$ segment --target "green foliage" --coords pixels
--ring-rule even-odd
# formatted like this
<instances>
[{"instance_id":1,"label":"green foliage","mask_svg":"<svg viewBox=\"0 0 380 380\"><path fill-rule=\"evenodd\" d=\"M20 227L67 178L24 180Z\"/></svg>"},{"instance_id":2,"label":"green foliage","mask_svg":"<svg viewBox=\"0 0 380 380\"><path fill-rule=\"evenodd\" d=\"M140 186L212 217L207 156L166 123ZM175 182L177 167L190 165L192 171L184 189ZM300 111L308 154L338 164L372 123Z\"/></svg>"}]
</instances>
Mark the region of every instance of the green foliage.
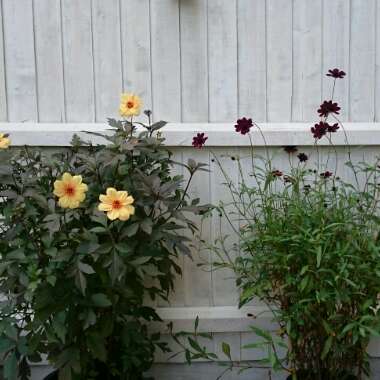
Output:
<instances>
[{"instance_id":1,"label":"green foliage","mask_svg":"<svg viewBox=\"0 0 380 380\"><path fill-rule=\"evenodd\" d=\"M378 179L380 175L379 159L373 164L348 162L346 172L351 174L352 181L346 183L333 173L330 177L320 176L320 170L307 169L304 163L292 164L289 171L278 176L273 175L272 160L256 156L252 150L252 171L243 175L239 185L235 186L227 181L233 200L231 204L220 206L220 212L226 215L230 221L239 220L242 226L237 232L240 239L240 255L234 262L219 248L218 253L222 259L217 265L232 268L237 275L237 284L241 290L240 307L257 298L270 306L280 327L280 335L287 341L288 355L282 363L290 372L305 371L318 379L327 369L332 379L340 378L342 373L355 373L359 378L368 371L366 348L371 336L380 336L379 301L380 277L379 194ZM258 329L255 334L266 338ZM225 243L225 236L220 241L222 248ZM255 186L249 186L248 181L255 182ZM237 164L241 168L240 157Z\"/></svg>"},{"instance_id":2,"label":"green foliage","mask_svg":"<svg viewBox=\"0 0 380 380\"><path fill-rule=\"evenodd\" d=\"M164 140L157 132L165 123L142 125L138 131L130 122L110 120L111 132L103 137L108 145L94 146L75 137L71 148L49 155L27 147L15 152L12 157L3 152L0 177L1 193L0 213L2 217L0 236L0 292L4 295L0 304L0 352L4 359L4 375L7 380L16 378L17 373L22 380L30 377L27 361L37 362L46 353L50 362L60 370L60 379L118 379L143 380L143 372L150 368L156 347L168 350L158 334L149 333L146 322L161 321L154 309L146 304L148 299L166 299L173 286L173 278L181 272L175 260L178 255L190 255L191 240L184 234L185 229L195 232L197 227L187 216L204 210L195 201L188 203L188 196L182 186L183 177L171 175L172 162L171 154L163 144ZM85 200L78 209L61 209L53 194L53 183L65 172L81 175L88 188ZM109 187L128 191L134 198L135 214L127 221L110 221L103 212L98 212L99 197ZM192 161L186 167L189 172L189 182L197 170L205 170L203 166Z\"/></svg>"}]
</instances>

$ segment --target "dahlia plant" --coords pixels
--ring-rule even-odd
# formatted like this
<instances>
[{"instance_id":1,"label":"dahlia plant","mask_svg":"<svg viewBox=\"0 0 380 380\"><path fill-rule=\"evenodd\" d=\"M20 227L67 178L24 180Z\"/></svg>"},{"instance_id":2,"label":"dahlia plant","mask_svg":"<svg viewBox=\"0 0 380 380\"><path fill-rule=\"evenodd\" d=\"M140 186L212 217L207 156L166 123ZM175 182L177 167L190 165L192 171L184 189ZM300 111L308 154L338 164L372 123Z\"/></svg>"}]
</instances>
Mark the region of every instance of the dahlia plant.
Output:
<instances>
[{"instance_id":1,"label":"dahlia plant","mask_svg":"<svg viewBox=\"0 0 380 380\"><path fill-rule=\"evenodd\" d=\"M108 120L112 132L102 135L106 144L95 146L75 136L71 147L51 154L29 147L1 151L1 194L0 213L2 217L0 236L0 291L3 296L0 303L0 353L4 359L4 379L28 379L30 375L30 362L40 361L43 356L57 369L61 380L114 379L140 380L151 366L156 347L168 350L158 334L152 334L147 327L149 321L161 321L148 299L166 299L172 289L175 275L181 273L176 261L177 255L190 254L191 240L183 234L185 229L195 232L196 228L188 213L197 213L202 209L194 199L190 204L186 191L182 189L183 177L170 174L173 163L171 155L157 131L164 126L165 122L151 123L151 114L147 110L148 123L136 125L132 118L140 112L141 103L137 95L123 95L120 110L123 120ZM202 165L191 160L185 167L189 173L189 182L197 170L205 170ZM8 136L0 135L0 148L8 148L10 141Z\"/></svg>"},{"instance_id":2,"label":"dahlia plant","mask_svg":"<svg viewBox=\"0 0 380 380\"><path fill-rule=\"evenodd\" d=\"M201 335L197 332L188 335L188 346L174 336L185 352L189 362L200 357L219 362L227 366L227 370L237 367L242 371L257 366L269 366L288 372L288 380L306 380L363 379L370 371L366 349L371 337L380 335L379 295L380 283L380 258L379 199L380 157L370 163L353 161L344 127L338 118L340 107L334 100L334 89L330 100L324 101L318 110L320 120L309 130L316 141L311 153L300 152L296 146L283 147L289 157L290 169L275 166L269 151L263 157L256 153L251 130L256 128L265 140L265 131L249 118L239 119L235 126L236 132L250 136L251 146L249 157L234 157L240 176L239 184L234 184L227 174L225 182L231 194L231 202L219 205L218 210L230 224L236 235L231 237L239 243L237 259L232 258L231 249L226 246L227 236L222 236L218 245L210 248L217 254L213 267L230 268L235 272L240 293L240 307L255 299L264 302L273 313L276 332L261 331L252 322L252 329L258 339L244 348L249 349L263 347L268 353L268 358L255 364L232 362L229 344L223 343L224 358L218 358L204 348L198 339ZM347 163L341 164L331 139L339 131L346 139ZM335 69L326 74L335 82L346 76L342 70ZM327 139L326 155L323 161L318 142L322 139ZM344 180L339 177L339 164L351 175ZM247 159L251 166L249 172L243 169L242 161ZM215 160L225 174L219 158L215 156Z\"/></svg>"}]
</instances>

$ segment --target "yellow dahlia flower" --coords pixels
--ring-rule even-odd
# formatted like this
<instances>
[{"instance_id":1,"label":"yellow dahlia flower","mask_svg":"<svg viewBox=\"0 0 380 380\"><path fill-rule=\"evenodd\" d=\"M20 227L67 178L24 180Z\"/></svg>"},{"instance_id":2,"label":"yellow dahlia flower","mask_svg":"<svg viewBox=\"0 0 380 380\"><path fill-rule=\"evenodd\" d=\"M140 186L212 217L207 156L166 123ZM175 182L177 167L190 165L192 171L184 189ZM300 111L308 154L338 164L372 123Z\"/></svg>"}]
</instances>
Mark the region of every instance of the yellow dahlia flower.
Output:
<instances>
[{"instance_id":1,"label":"yellow dahlia flower","mask_svg":"<svg viewBox=\"0 0 380 380\"><path fill-rule=\"evenodd\" d=\"M73 209L78 208L81 202L83 202L86 196L85 193L88 189L88 186L84 183L82 183L82 177L79 175L73 176L68 173L64 173L61 180L56 180L54 184L54 193L59 199L58 203L60 207Z\"/></svg>"},{"instance_id":2,"label":"yellow dahlia flower","mask_svg":"<svg viewBox=\"0 0 380 380\"><path fill-rule=\"evenodd\" d=\"M0 133L0 149L7 149L9 146L11 142L9 138L7 137L9 136L2 133Z\"/></svg>"},{"instance_id":3,"label":"yellow dahlia flower","mask_svg":"<svg viewBox=\"0 0 380 380\"><path fill-rule=\"evenodd\" d=\"M140 114L140 110L142 103L140 97L134 94L125 93L121 95L121 101L119 111L121 116L124 117L138 116Z\"/></svg>"},{"instance_id":4,"label":"yellow dahlia flower","mask_svg":"<svg viewBox=\"0 0 380 380\"><path fill-rule=\"evenodd\" d=\"M120 220L125 221L129 219L131 215L134 215L136 209L132 205L135 199L125 191L118 191L113 188L108 188L106 191L106 195L100 195L99 199L101 203L98 206L98 210L101 211L107 212L107 217L111 220L119 219Z\"/></svg>"}]
</instances>

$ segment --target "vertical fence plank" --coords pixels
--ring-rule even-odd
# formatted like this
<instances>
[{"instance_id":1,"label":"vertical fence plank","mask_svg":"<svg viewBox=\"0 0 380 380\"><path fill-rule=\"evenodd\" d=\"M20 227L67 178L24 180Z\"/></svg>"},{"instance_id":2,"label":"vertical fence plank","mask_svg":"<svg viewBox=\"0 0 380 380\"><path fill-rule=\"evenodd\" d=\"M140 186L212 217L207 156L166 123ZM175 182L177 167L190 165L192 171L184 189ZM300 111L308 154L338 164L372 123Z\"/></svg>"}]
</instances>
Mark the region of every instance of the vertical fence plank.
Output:
<instances>
[{"instance_id":1,"label":"vertical fence plank","mask_svg":"<svg viewBox=\"0 0 380 380\"><path fill-rule=\"evenodd\" d=\"M333 82L330 77L325 77L329 69L338 68L348 73L348 77L340 81L335 88L334 94L334 98L342 108L341 113L342 120L347 120L349 112L349 78L351 74L349 65L350 33L350 1L344 0L323 0L323 55L322 72L323 78L322 82L323 90L323 99L331 99L332 87Z\"/></svg>"},{"instance_id":2,"label":"vertical fence plank","mask_svg":"<svg viewBox=\"0 0 380 380\"><path fill-rule=\"evenodd\" d=\"M238 110L239 116L247 116L252 117L255 121L262 122L266 122L266 27L266 18L265 1L261 0L238 0L238 68L239 104Z\"/></svg>"},{"instance_id":3,"label":"vertical fence plank","mask_svg":"<svg viewBox=\"0 0 380 380\"><path fill-rule=\"evenodd\" d=\"M4 50L3 37L3 28L2 5L2 0L0 0L0 121L7 121L7 106L6 93L5 70Z\"/></svg>"},{"instance_id":4,"label":"vertical fence plank","mask_svg":"<svg viewBox=\"0 0 380 380\"><path fill-rule=\"evenodd\" d=\"M375 35L376 43L376 62L375 83L375 122L379 122L380 120L380 0L377 0L376 5L376 37Z\"/></svg>"},{"instance_id":5,"label":"vertical fence plank","mask_svg":"<svg viewBox=\"0 0 380 380\"><path fill-rule=\"evenodd\" d=\"M8 119L13 122L24 121L38 121L38 115L35 58L34 46L33 15L32 0L3 0L4 43L5 55L7 92L8 112Z\"/></svg>"},{"instance_id":6,"label":"vertical fence plank","mask_svg":"<svg viewBox=\"0 0 380 380\"><path fill-rule=\"evenodd\" d=\"M34 17L36 48L37 82L39 111L39 120L42 122L65 122L64 88L63 83L63 63L61 37L61 12L59 0L34 0Z\"/></svg>"},{"instance_id":7,"label":"vertical fence plank","mask_svg":"<svg viewBox=\"0 0 380 380\"><path fill-rule=\"evenodd\" d=\"M2 0L0 0L0 121L7 121L8 117L7 112L7 92L5 78L5 66L4 47L3 24L3 14L2 10L3 6Z\"/></svg>"},{"instance_id":8,"label":"vertical fence plank","mask_svg":"<svg viewBox=\"0 0 380 380\"><path fill-rule=\"evenodd\" d=\"M291 120L292 77L292 1L286 0L267 0L267 97L267 107L268 121L272 122L281 121L283 122Z\"/></svg>"},{"instance_id":9,"label":"vertical fence plank","mask_svg":"<svg viewBox=\"0 0 380 380\"><path fill-rule=\"evenodd\" d=\"M193 239L194 248L192 251L192 258L185 257L184 264L184 277L185 299L185 306L210 306L212 303L212 287L211 280L212 276L210 270L210 254L201 241L203 239L210 244L211 218L208 218L202 221L202 216L196 216L190 215L191 219L199 226L200 239L191 235L189 237ZM200 204L210 204L210 173L198 171L194 176L189 189L190 199L200 198ZM198 151L194 149L190 148L188 149L183 149L183 163L187 164L189 158L205 164L209 165L210 153L206 149ZM200 268L197 264L206 264ZM190 175L186 173L186 181Z\"/></svg>"},{"instance_id":10,"label":"vertical fence plank","mask_svg":"<svg viewBox=\"0 0 380 380\"><path fill-rule=\"evenodd\" d=\"M375 0L369 0L364 2L359 0L352 0L351 13L350 65L350 121L365 121L369 122L374 120L374 105L375 101L374 97L375 69L375 19L376 15L375 8Z\"/></svg>"},{"instance_id":11,"label":"vertical fence plank","mask_svg":"<svg viewBox=\"0 0 380 380\"><path fill-rule=\"evenodd\" d=\"M227 253L232 260L236 259L237 249L236 251L237 236L235 232L239 227L239 222L235 215L229 215L234 211L234 207L231 203L232 199L231 192L227 184L234 186L238 185L239 175L236 160L238 149L217 149L214 151L221 166L215 160L211 162L210 168L211 188L211 203L217 206L221 203L225 206L226 212L229 217L230 223L224 215L214 211L212 223L211 242L217 239L228 238L223 242L224 250L219 251L225 255ZM212 275L213 297L214 306L236 305L238 301L238 291L235 284L235 277L233 271L228 269L216 269L216 265ZM215 263L220 261L216 255L212 255L212 261ZM220 243L217 247L222 247Z\"/></svg>"},{"instance_id":12,"label":"vertical fence plank","mask_svg":"<svg viewBox=\"0 0 380 380\"><path fill-rule=\"evenodd\" d=\"M179 5L178 1L167 0L155 1L151 1L151 38L152 66L152 83L153 111L155 120L162 119L170 121L181 121L181 97L180 74L180 55L179 32Z\"/></svg>"},{"instance_id":13,"label":"vertical fence plank","mask_svg":"<svg viewBox=\"0 0 380 380\"><path fill-rule=\"evenodd\" d=\"M322 45L322 5L321 0L294 0L293 11L293 85L292 108L292 121L312 121L317 119L317 110L320 103L322 90L321 85Z\"/></svg>"},{"instance_id":14,"label":"vertical fence plank","mask_svg":"<svg viewBox=\"0 0 380 380\"><path fill-rule=\"evenodd\" d=\"M208 71L207 67L208 63L207 54L207 1L203 0L180 0L180 25L181 47L181 81L182 103L182 121L187 122L203 122L208 120Z\"/></svg>"},{"instance_id":15,"label":"vertical fence plank","mask_svg":"<svg viewBox=\"0 0 380 380\"><path fill-rule=\"evenodd\" d=\"M65 87L66 109L67 122L90 122L95 120L95 113L93 59L91 17L91 0L62 0L63 42Z\"/></svg>"},{"instance_id":16,"label":"vertical fence plank","mask_svg":"<svg viewBox=\"0 0 380 380\"><path fill-rule=\"evenodd\" d=\"M118 111L120 94L122 90L121 44L120 25L119 0L110 0L106 2L103 0L93 0L92 5L94 57L95 88L96 110L96 122L103 122L109 117L117 117Z\"/></svg>"},{"instance_id":17,"label":"vertical fence plank","mask_svg":"<svg viewBox=\"0 0 380 380\"><path fill-rule=\"evenodd\" d=\"M232 121L236 119L237 115L238 96L237 91L237 17L236 0L213 0L208 2L208 34L209 68L209 100L210 108L209 117L212 122Z\"/></svg>"},{"instance_id":18,"label":"vertical fence plank","mask_svg":"<svg viewBox=\"0 0 380 380\"><path fill-rule=\"evenodd\" d=\"M124 91L136 93L142 98L145 109L152 109L151 78L150 29L150 13L149 0L121 0L122 49L124 81L123 85Z\"/></svg>"}]
</instances>

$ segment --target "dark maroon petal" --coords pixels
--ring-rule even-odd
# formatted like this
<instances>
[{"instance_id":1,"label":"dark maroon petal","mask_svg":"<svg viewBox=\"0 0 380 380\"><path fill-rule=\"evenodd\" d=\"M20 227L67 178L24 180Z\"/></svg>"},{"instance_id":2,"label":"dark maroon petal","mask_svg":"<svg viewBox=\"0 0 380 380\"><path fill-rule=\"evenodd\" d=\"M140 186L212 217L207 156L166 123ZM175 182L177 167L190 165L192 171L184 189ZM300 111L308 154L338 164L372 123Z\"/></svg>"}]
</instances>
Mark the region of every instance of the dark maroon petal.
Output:
<instances>
[{"instance_id":1,"label":"dark maroon petal","mask_svg":"<svg viewBox=\"0 0 380 380\"><path fill-rule=\"evenodd\" d=\"M306 162L308 160L308 156L304 153L299 153L297 156L300 162Z\"/></svg>"},{"instance_id":2,"label":"dark maroon petal","mask_svg":"<svg viewBox=\"0 0 380 380\"><path fill-rule=\"evenodd\" d=\"M285 152L287 152L289 154L296 153L298 150L296 146L284 146L283 148Z\"/></svg>"},{"instance_id":3,"label":"dark maroon petal","mask_svg":"<svg viewBox=\"0 0 380 380\"><path fill-rule=\"evenodd\" d=\"M208 137L203 134L205 133L197 133L197 135L193 137L192 145L196 148L200 149L201 148L203 147L205 143L208 138Z\"/></svg>"},{"instance_id":4,"label":"dark maroon petal","mask_svg":"<svg viewBox=\"0 0 380 380\"><path fill-rule=\"evenodd\" d=\"M321 104L319 109L318 110L320 117L327 117L330 113L339 114L340 108L337 103L333 103L330 99L330 101L325 101Z\"/></svg>"},{"instance_id":5,"label":"dark maroon petal","mask_svg":"<svg viewBox=\"0 0 380 380\"><path fill-rule=\"evenodd\" d=\"M235 127L235 130L243 135L247 134L253 126L253 123L251 118L248 119L244 117L242 118L237 120Z\"/></svg>"},{"instance_id":6,"label":"dark maroon petal","mask_svg":"<svg viewBox=\"0 0 380 380\"><path fill-rule=\"evenodd\" d=\"M336 78L343 79L346 74L345 72L337 68L333 69L330 69L326 75L327 76L332 77L338 79Z\"/></svg>"}]
</instances>

